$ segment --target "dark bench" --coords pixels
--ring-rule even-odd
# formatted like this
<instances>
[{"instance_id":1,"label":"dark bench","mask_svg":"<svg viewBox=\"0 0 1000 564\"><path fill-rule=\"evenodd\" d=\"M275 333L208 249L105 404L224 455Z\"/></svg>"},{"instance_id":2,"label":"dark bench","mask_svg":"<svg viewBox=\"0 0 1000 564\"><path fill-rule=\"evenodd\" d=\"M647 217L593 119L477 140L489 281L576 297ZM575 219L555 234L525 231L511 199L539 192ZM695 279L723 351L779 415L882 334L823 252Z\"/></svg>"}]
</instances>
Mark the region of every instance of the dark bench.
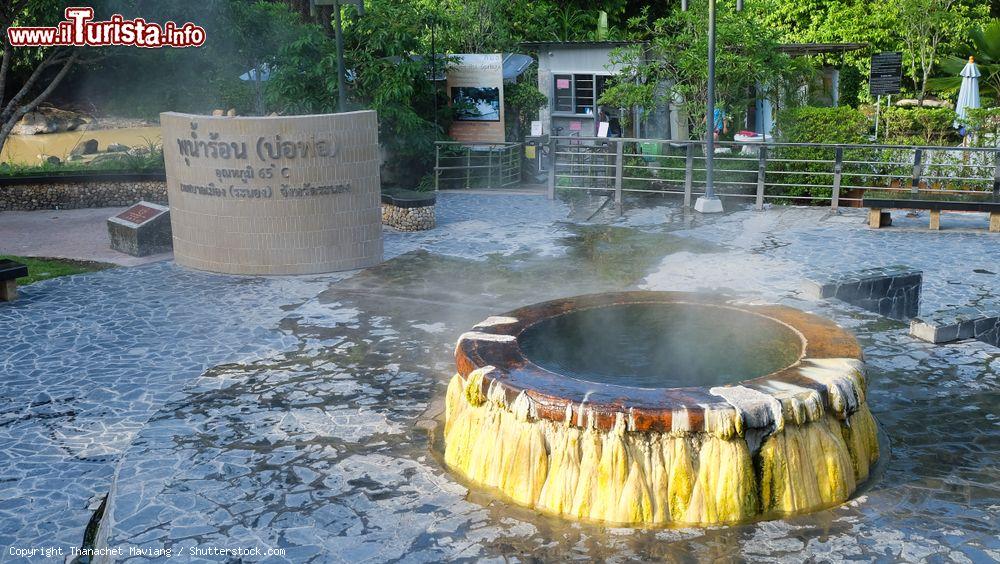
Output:
<instances>
[{"instance_id":1,"label":"dark bench","mask_svg":"<svg viewBox=\"0 0 1000 564\"><path fill-rule=\"evenodd\" d=\"M864 195L863 206L869 208L869 227L876 229L882 227L885 218L882 209L923 209L931 211L929 229L940 230L940 215L942 211L989 212L989 232L1000 232L1000 192L995 191L978 194L958 194L940 190L922 190L920 191L881 191L874 195Z\"/></svg>"},{"instance_id":2,"label":"dark bench","mask_svg":"<svg viewBox=\"0 0 1000 564\"><path fill-rule=\"evenodd\" d=\"M381 192L381 202L402 208L410 208L432 206L436 204L436 196L434 192L422 192L411 190L394 190Z\"/></svg>"},{"instance_id":3,"label":"dark bench","mask_svg":"<svg viewBox=\"0 0 1000 564\"><path fill-rule=\"evenodd\" d=\"M12 301L16 299L17 295L17 286L16 279L28 276L28 269L26 265L8 259L4 259L0 261L0 301Z\"/></svg>"}]
</instances>

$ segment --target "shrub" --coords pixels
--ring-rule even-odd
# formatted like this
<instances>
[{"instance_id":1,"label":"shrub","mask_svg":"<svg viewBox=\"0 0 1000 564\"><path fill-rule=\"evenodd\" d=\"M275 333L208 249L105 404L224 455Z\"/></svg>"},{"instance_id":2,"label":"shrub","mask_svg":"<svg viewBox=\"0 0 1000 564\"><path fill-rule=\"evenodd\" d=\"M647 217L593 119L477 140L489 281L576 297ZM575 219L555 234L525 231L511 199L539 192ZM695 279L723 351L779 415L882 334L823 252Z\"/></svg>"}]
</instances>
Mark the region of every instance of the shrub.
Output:
<instances>
[{"instance_id":1,"label":"shrub","mask_svg":"<svg viewBox=\"0 0 1000 564\"><path fill-rule=\"evenodd\" d=\"M857 144L865 143L869 124L868 119L858 110L848 107L812 107L807 106L784 110L777 115L777 124L781 141L792 143ZM828 199L832 193L833 162L835 154L834 148L812 147L781 147L771 156L789 161L775 163L767 169L777 172L777 182L790 185L782 187L782 196ZM845 159L866 160L863 156L863 150L852 150L845 153ZM813 203L822 204L826 202L818 201Z\"/></svg>"},{"instance_id":2,"label":"shrub","mask_svg":"<svg viewBox=\"0 0 1000 564\"><path fill-rule=\"evenodd\" d=\"M984 147L1000 147L1000 107L996 108L987 108L969 109L967 117L961 121L968 129L974 132L974 145Z\"/></svg>"},{"instance_id":3,"label":"shrub","mask_svg":"<svg viewBox=\"0 0 1000 564\"><path fill-rule=\"evenodd\" d=\"M777 114L777 123L782 141L797 143L865 143L869 124L868 120L860 111L846 106L834 107L805 107L786 109Z\"/></svg>"},{"instance_id":4,"label":"shrub","mask_svg":"<svg viewBox=\"0 0 1000 564\"><path fill-rule=\"evenodd\" d=\"M911 108L891 107L884 110L881 115L885 129L886 139L890 144L918 144L939 144L955 133L952 125L956 115L954 111L948 108L915 107Z\"/></svg>"}]
</instances>

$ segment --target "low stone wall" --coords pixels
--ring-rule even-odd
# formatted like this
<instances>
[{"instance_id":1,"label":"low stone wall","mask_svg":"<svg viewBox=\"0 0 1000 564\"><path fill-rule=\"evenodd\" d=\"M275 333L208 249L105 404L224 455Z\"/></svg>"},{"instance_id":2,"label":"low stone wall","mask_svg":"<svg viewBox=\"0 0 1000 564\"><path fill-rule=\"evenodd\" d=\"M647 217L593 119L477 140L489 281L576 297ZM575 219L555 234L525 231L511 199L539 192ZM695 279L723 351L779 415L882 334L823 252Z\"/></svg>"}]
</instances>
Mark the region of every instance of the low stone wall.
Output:
<instances>
[{"instance_id":1,"label":"low stone wall","mask_svg":"<svg viewBox=\"0 0 1000 564\"><path fill-rule=\"evenodd\" d=\"M404 208L392 204L382 203L382 224L403 231L416 231L433 229L436 225L435 206L433 205L428 206Z\"/></svg>"},{"instance_id":2,"label":"low stone wall","mask_svg":"<svg viewBox=\"0 0 1000 564\"><path fill-rule=\"evenodd\" d=\"M0 211L25 211L129 206L143 200L161 204L167 204L166 182L161 179L135 178L125 178L119 179L101 178L89 180L71 181L62 180L46 182L28 181L19 184L14 178L0 184Z\"/></svg>"},{"instance_id":3,"label":"low stone wall","mask_svg":"<svg viewBox=\"0 0 1000 564\"><path fill-rule=\"evenodd\" d=\"M975 339L1000 348L1000 311L981 311L970 307L966 307L937 313L911 321L910 334L920 339L937 344L967 339Z\"/></svg>"},{"instance_id":4,"label":"low stone wall","mask_svg":"<svg viewBox=\"0 0 1000 564\"><path fill-rule=\"evenodd\" d=\"M922 272L905 266L899 265L881 268L875 268L846 272L834 275L828 278L806 281L803 286L804 294L815 299L835 298L890 318L900 320L916 317L919 313L919 303L922 284Z\"/></svg>"}]
</instances>

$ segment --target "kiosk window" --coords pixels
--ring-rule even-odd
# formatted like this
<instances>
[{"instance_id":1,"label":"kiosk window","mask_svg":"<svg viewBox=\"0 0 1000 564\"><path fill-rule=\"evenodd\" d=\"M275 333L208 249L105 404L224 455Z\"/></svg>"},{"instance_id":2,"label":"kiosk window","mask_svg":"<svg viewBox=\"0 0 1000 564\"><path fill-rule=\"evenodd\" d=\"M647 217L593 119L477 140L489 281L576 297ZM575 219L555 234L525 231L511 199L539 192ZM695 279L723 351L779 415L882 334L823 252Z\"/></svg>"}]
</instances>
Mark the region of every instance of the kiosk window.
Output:
<instances>
[{"instance_id":1,"label":"kiosk window","mask_svg":"<svg viewBox=\"0 0 1000 564\"><path fill-rule=\"evenodd\" d=\"M585 74L555 74L554 78L553 97L553 111L557 113L583 115L594 115L597 101L603 93L608 76L603 75Z\"/></svg>"}]
</instances>

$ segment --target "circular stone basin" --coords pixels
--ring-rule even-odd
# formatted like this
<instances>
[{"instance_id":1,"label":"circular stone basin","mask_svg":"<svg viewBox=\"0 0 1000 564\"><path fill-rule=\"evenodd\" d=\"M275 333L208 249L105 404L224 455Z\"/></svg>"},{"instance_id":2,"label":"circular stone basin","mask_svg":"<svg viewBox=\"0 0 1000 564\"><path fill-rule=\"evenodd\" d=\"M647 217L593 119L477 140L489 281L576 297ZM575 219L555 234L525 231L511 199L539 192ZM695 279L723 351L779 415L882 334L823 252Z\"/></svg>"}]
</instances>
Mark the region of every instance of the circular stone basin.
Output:
<instances>
[{"instance_id":1,"label":"circular stone basin","mask_svg":"<svg viewBox=\"0 0 1000 564\"><path fill-rule=\"evenodd\" d=\"M449 384L446 402L445 461L450 468L475 483L498 490L514 502L565 517L628 524L700 524L729 523L810 511L845 501L863 480L878 457L875 423L865 403L866 383L861 350L853 337L829 321L788 307L735 305L696 294L673 292L631 292L574 297L538 304L486 319L460 338L456 350L457 373Z\"/></svg>"}]
</instances>

